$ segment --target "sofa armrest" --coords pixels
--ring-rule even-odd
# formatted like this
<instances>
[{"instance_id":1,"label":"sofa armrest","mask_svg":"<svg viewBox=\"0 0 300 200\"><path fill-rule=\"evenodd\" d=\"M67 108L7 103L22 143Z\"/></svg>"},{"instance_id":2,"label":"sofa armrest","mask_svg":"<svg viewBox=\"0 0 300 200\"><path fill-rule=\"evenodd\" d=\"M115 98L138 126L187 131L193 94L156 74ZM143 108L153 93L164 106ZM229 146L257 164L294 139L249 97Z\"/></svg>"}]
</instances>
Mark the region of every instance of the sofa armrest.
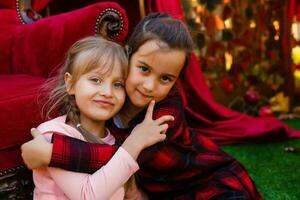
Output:
<instances>
[{"instance_id":1,"label":"sofa armrest","mask_svg":"<svg viewBox=\"0 0 300 200\"><path fill-rule=\"evenodd\" d=\"M100 2L75 11L70 12L44 18L33 23L20 26L15 32L12 39L11 56L11 70L13 74L27 74L37 76L48 77L55 74L56 70L63 61L67 50L74 42L83 37L91 35L99 34L107 36L116 42L120 42L124 40L127 34L128 28L128 20L124 10L117 4L112 2Z\"/></svg>"},{"instance_id":2,"label":"sofa armrest","mask_svg":"<svg viewBox=\"0 0 300 200\"><path fill-rule=\"evenodd\" d=\"M17 13L19 18L22 23L22 24L33 23L33 22L38 20L42 18L42 16L32 8L32 4L31 0L16 0L16 5ZM49 2L48 0L43 2L46 4L50 3Z\"/></svg>"}]
</instances>

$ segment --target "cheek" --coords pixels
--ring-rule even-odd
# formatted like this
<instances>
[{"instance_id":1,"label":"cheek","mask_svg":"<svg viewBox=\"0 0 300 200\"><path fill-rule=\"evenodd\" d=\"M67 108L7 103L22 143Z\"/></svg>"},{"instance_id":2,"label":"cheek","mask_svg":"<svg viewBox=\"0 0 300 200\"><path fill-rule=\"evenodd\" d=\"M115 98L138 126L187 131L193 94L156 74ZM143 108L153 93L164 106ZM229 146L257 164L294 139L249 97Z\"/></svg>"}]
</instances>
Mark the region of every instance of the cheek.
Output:
<instances>
[{"instance_id":1,"label":"cheek","mask_svg":"<svg viewBox=\"0 0 300 200\"><path fill-rule=\"evenodd\" d=\"M129 92L133 90L137 82L137 79L133 77L136 77L136 75L132 73L130 74L129 75L126 80L125 85L126 92Z\"/></svg>"},{"instance_id":2,"label":"cheek","mask_svg":"<svg viewBox=\"0 0 300 200\"><path fill-rule=\"evenodd\" d=\"M76 106L80 109L78 110L82 110L87 103L86 97L79 95L75 95L75 100Z\"/></svg>"},{"instance_id":3,"label":"cheek","mask_svg":"<svg viewBox=\"0 0 300 200\"><path fill-rule=\"evenodd\" d=\"M123 91L117 91L115 94L117 100L118 106L118 107L122 107L125 101L126 96L125 92L125 88Z\"/></svg>"},{"instance_id":4,"label":"cheek","mask_svg":"<svg viewBox=\"0 0 300 200\"><path fill-rule=\"evenodd\" d=\"M166 98L168 95L173 85L171 86L165 87L163 86L156 90L157 91L155 96L155 100L158 102Z\"/></svg>"},{"instance_id":5,"label":"cheek","mask_svg":"<svg viewBox=\"0 0 300 200\"><path fill-rule=\"evenodd\" d=\"M126 95L125 90L124 88L124 90L120 96L119 101L121 105L122 107L125 102Z\"/></svg>"}]
</instances>

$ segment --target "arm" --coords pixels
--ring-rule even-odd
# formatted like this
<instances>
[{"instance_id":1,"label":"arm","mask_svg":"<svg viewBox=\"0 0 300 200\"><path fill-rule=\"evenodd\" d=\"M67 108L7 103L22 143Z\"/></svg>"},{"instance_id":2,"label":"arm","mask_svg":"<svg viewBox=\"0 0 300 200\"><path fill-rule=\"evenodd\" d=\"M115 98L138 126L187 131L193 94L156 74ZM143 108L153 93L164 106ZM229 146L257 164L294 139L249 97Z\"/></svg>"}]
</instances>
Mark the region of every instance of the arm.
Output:
<instances>
[{"instance_id":1,"label":"arm","mask_svg":"<svg viewBox=\"0 0 300 200\"><path fill-rule=\"evenodd\" d=\"M70 171L88 173L92 173L96 172L99 168L103 167L113 156L119 147L117 145L97 144L97 146L93 145L87 145L91 144L78 139L62 135L57 134L53 134L52 139L53 144L53 148L51 152L52 153L48 152L48 162L43 163L46 167L49 163L50 168L51 167L61 168ZM87 154L88 151L92 154Z\"/></svg>"},{"instance_id":2,"label":"arm","mask_svg":"<svg viewBox=\"0 0 300 200\"><path fill-rule=\"evenodd\" d=\"M54 166L73 171L88 172L93 172L98 168L109 160L112 153L112 149L104 149L104 146L100 144L95 144L87 143L73 138L57 135L53 135L53 148L51 161L49 166ZM169 126L164 122L174 120L174 117L169 115L164 115L160 117L155 120L151 119L153 118L154 101L149 104L145 118L143 122L139 124L132 130L131 134L127 137L122 146L135 160L143 149L163 140L167 137L161 132L165 133ZM106 150L107 154L101 156L102 150ZM87 159L82 162L79 156ZM71 154L67 154L68 151Z\"/></svg>"},{"instance_id":3,"label":"arm","mask_svg":"<svg viewBox=\"0 0 300 200\"><path fill-rule=\"evenodd\" d=\"M39 133L33 131L32 135L36 138L22 145L22 157L28 168L32 169L48 165L52 152L52 158L50 164L53 167L57 167L72 171L92 173L103 166L113 155L117 148L116 146L112 146L100 144L92 144L81 141L77 139L56 134L52 136L53 146L42 139L37 140L44 137L38 137ZM141 151L145 148L150 146L158 142L162 141L166 138L165 134L160 134L166 132L168 125L164 122L174 120L174 116L165 115L155 120L152 119L154 104L152 101L149 105L144 121L136 126L130 135L124 142L122 146L135 160ZM37 148L37 146L45 146L48 148ZM36 162L39 164L32 165ZM85 157L85 161L81 159Z\"/></svg>"},{"instance_id":4,"label":"arm","mask_svg":"<svg viewBox=\"0 0 300 200\"><path fill-rule=\"evenodd\" d=\"M179 96L175 96L159 103L153 113L154 119L158 118L164 115L172 115L176 118L173 122L169 122L169 127L167 133L167 140L148 148L142 152L138 160L141 169L138 173L138 184L149 191L166 191L180 187L177 183L178 181L168 181L175 178L173 170L179 175L183 175L177 180L182 180L183 182L198 172L200 166L196 163L190 163L190 156L198 154L197 147L190 145L193 138L189 138L189 134L188 130L185 126L185 123L183 107ZM71 149L76 148L76 144L75 139L66 137L61 138L61 137L54 136L54 143L68 143L66 149ZM84 150L85 156L96 157L99 155L99 151ZM85 143L82 147L89 149L95 148L96 149L101 147L97 144L91 144ZM75 155L66 155L64 152L60 151L58 153L69 160L73 159ZM203 163L203 170L210 170L205 166L212 166L206 163ZM83 168L79 168L80 172L84 170ZM91 163L91 159L85 162ZM158 183L160 187L156 187ZM55 159L53 156L51 160ZM78 160L76 164L78 164Z\"/></svg>"},{"instance_id":5,"label":"arm","mask_svg":"<svg viewBox=\"0 0 300 200\"><path fill-rule=\"evenodd\" d=\"M34 139L29 141L25 143L21 146L22 152L22 157L24 162L29 169L34 169L50 165L52 167L62 168L71 171L89 173L95 172L109 161L118 149L118 146L116 145L99 144L96 149L93 145L86 145L87 143L75 138L70 137L59 134L52 134L52 143L48 142L38 130L33 128L31 131L31 133ZM84 162L81 162L82 158L78 156L84 154ZM91 152L94 154L88 154L84 152ZM72 152L71 157L68 153ZM52 160L50 159L52 154ZM72 142L69 141L70 138Z\"/></svg>"},{"instance_id":6,"label":"arm","mask_svg":"<svg viewBox=\"0 0 300 200\"><path fill-rule=\"evenodd\" d=\"M50 175L55 182L66 195L68 198L76 200L77 199L109 199L119 188L123 186L126 181L133 175L138 168L137 164L134 160L123 148L119 148L118 150L110 160L108 163L91 175L82 173L76 173L56 168L47 168Z\"/></svg>"},{"instance_id":7,"label":"arm","mask_svg":"<svg viewBox=\"0 0 300 200\"><path fill-rule=\"evenodd\" d=\"M108 154L104 155L102 152L105 147L101 144L93 144L84 142L74 138L54 134L52 139L53 143L53 148L50 166L78 172L83 172L92 173L102 166L106 162L108 161L111 156L113 151L107 150ZM182 105L180 101L180 97L176 94L167 100L157 104L157 107L154 111L153 116L155 120L162 116L166 115L170 115L174 116L175 120L174 122L169 121L168 124L169 125L168 130L166 134L169 141L175 141L177 137L181 137L180 127L184 122L183 109ZM160 149L165 147L166 142L164 142L147 149L147 151L143 151L141 159L139 159L139 163L143 164L148 162L148 161L157 154L153 154L158 152L158 148ZM82 163L78 155L81 155L87 159ZM167 155L168 159L171 156ZM169 154L168 150L165 152ZM67 152L73 152L69 154ZM71 151L71 149L76 151Z\"/></svg>"},{"instance_id":8,"label":"arm","mask_svg":"<svg viewBox=\"0 0 300 200\"><path fill-rule=\"evenodd\" d=\"M76 173L63 170L56 168L47 168L34 170L33 175L38 194L37 198L42 197L49 199L49 195L53 196L65 194L69 199L109 199L113 194L123 198L124 192L121 188L124 184L139 168L134 158L126 151L122 148L119 148L118 150L105 166L104 166L92 175L81 173ZM64 123L65 118L62 116L39 125L38 130L44 134L40 136L50 142L53 133L62 134L74 137L80 137L82 134Z\"/></svg>"},{"instance_id":9,"label":"arm","mask_svg":"<svg viewBox=\"0 0 300 200\"><path fill-rule=\"evenodd\" d=\"M34 170L34 176L35 184L38 190L45 191L45 187L53 185L53 181L57 185L68 198L76 200L77 199L108 199L114 195L121 197L123 196L122 190L117 190L124 185L124 184L139 168L135 160L123 148L119 148L118 150L110 160L109 162L96 172L92 175L81 173L76 173L63 170L56 168L47 168L48 176L45 172L38 170ZM39 195L43 196L46 195L45 197L53 192L54 196L56 189L52 190L50 187L46 193L43 192ZM53 132L47 132L42 135L49 141L50 141ZM44 130L42 126L40 130Z\"/></svg>"}]
</instances>

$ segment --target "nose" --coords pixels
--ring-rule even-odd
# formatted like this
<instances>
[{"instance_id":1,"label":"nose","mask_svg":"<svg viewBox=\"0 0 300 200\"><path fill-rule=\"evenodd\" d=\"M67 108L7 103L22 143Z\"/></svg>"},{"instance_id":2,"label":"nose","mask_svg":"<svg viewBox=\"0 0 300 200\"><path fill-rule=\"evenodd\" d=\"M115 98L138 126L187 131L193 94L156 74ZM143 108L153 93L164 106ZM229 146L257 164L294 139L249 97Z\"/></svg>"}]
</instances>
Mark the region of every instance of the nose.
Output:
<instances>
[{"instance_id":1,"label":"nose","mask_svg":"<svg viewBox=\"0 0 300 200\"><path fill-rule=\"evenodd\" d=\"M144 88L146 92L152 92L155 88L155 82L154 78L150 77L149 77L144 81L143 85L143 89Z\"/></svg>"},{"instance_id":2,"label":"nose","mask_svg":"<svg viewBox=\"0 0 300 200\"><path fill-rule=\"evenodd\" d=\"M111 97L112 95L112 85L108 83L103 83L99 89L99 94L106 97Z\"/></svg>"}]
</instances>

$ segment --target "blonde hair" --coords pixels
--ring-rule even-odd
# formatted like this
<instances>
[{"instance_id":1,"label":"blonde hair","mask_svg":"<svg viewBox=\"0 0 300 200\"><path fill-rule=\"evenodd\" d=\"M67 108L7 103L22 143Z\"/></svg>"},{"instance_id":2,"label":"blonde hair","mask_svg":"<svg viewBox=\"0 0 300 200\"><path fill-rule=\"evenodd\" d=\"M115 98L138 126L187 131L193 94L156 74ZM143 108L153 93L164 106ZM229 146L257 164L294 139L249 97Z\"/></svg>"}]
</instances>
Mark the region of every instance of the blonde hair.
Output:
<instances>
[{"instance_id":1,"label":"blonde hair","mask_svg":"<svg viewBox=\"0 0 300 200\"><path fill-rule=\"evenodd\" d=\"M98 36L91 36L82 39L74 43L70 48L67 53L66 59L58 75L52 78L46 83L43 85L42 90L47 94L44 98L45 105L42 108L42 114L46 119L50 119L57 115L67 115L67 121L69 121L75 125L80 124L80 113L75 101L74 96L68 94L65 83L64 78L65 73L69 72L72 76L72 80L71 87L73 87L77 80L83 75L101 66L100 73L106 74L111 72L116 64L119 64L122 68L122 72L126 78L128 71L128 60L123 48L119 44L109 41Z\"/></svg>"}]
</instances>

